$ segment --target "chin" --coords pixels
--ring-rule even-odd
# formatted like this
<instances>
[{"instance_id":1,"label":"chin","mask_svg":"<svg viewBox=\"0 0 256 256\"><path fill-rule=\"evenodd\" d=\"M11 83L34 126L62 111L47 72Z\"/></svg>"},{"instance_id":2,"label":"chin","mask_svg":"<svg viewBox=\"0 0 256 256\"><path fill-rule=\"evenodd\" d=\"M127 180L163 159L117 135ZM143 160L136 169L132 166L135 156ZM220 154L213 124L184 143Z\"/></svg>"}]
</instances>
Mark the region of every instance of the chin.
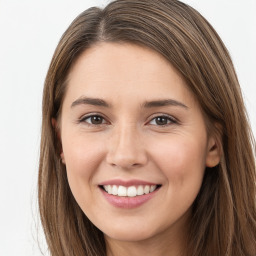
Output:
<instances>
[{"instance_id":1,"label":"chin","mask_svg":"<svg viewBox=\"0 0 256 256\"><path fill-rule=\"evenodd\" d=\"M104 232L104 235L109 238L115 240L130 242L137 242L149 239L155 235L158 232L151 229L149 229L149 225L146 225L148 226L144 228L140 227L137 224L137 227L132 227L132 225L129 225L131 226L126 228L116 227L112 227L106 232Z\"/></svg>"},{"instance_id":2,"label":"chin","mask_svg":"<svg viewBox=\"0 0 256 256\"><path fill-rule=\"evenodd\" d=\"M110 234L105 234L104 232L104 236L105 236L111 239L126 242L137 242L149 239L150 238L149 234L144 234L140 232L138 235L135 230L131 232L124 232L126 231L119 232L110 232Z\"/></svg>"}]
</instances>

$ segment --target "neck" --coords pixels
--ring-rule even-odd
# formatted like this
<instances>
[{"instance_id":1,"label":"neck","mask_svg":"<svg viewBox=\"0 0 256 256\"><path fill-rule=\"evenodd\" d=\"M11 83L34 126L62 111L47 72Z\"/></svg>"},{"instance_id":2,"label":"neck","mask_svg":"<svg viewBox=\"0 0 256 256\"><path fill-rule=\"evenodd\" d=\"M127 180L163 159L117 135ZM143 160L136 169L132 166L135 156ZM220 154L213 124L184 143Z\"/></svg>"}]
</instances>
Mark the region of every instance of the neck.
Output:
<instances>
[{"instance_id":1,"label":"neck","mask_svg":"<svg viewBox=\"0 0 256 256\"><path fill-rule=\"evenodd\" d=\"M139 241L141 242L122 242L118 244L113 244L112 242L111 246L107 246L107 256L131 256L129 255L138 256L144 255L159 256L166 256L164 255L173 256L183 256L184 254L181 248L178 244L170 243L168 247L164 246L160 246L163 244L161 243L153 243L145 242Z\"/></svg>"}]
</instances>

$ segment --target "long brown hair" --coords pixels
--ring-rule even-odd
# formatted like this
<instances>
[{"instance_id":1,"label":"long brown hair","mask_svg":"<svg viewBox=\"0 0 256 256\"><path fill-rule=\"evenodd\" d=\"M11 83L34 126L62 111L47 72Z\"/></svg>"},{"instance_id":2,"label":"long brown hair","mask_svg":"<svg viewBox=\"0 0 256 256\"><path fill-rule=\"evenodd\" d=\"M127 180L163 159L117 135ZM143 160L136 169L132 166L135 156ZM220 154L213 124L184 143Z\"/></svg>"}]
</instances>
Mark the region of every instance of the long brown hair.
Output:
<instances>
[{"instance_id":1,"label":"long brown hair","mask_svg":"<svg viewBox=\"0 0 256 256\"><path fill-rule=\"evenodd\" d=\"M51 119L59 117L67 84L66 79L72 65L81 53L98 42L126 42L141 45L155 50L167 59L183 76L189 88L195 95L207 120L209 130L220 135L223 154L219 165L210 169L206 168L202 187L193 205L193 215L191 220L188 246L187 250L190 256L203 256L207 255L222 256L252 256L256 254L256 188L255 145L248 121L237 77L229 54L223 43L211 25L195 10L189 6L176 0L118 0L111 3L103 9L94 7L87 10L77 17L63 35L54 53L45 82L43 98L43 114L38 189L40 215L46 238L51 254L55 256L72 255L102 256L106 255L104 236L88 219L77 204L70 190L67 179L65 166L60 161L60 143L52 126Z\"/></svg>"}]
</instances>

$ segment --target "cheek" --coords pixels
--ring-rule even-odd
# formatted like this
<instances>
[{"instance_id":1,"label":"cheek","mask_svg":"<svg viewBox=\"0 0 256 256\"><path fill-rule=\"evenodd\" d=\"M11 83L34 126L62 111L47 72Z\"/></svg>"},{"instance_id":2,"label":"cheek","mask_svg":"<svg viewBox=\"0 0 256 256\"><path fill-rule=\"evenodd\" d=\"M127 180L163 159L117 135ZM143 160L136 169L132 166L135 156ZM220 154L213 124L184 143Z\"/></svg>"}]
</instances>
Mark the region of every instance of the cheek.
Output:
<instances>
[{"instance_id":1,"label":"cheek","mask_svg":"<svg viewBox=\"0 0 256 256\"><path fill-rule=\"evenodd\" d=\"M178 137L178 138L171 140L168 144L165 139L165 141L158 143L157 147L154 147L154 151L150 153L155 162L162 171L165 176L169 184L174 184L173 189L178 189L187 187L195 185L200 187L205 168L205 160L206 148L205 144L200 141L193 139Z\"/></svg>"},{"instance_id":2,"label":"cheek","mask_svg":"<svg viewBox=\"0 0 256 256\"><path fill-rule=\"evenodd\" d=\"M201 187L204 174L205 166L205 147L204 145L192 140L182 141L178 140L166 146L163 145L161 152L158 151L157 160L154 161L158 163L158 167L166 177L166 191L164 199L165 202L169 202L166 206L166 212L173 212L174 216L181 216L190 209L190 208L197 196Z\"/></svg>"},{"instance_id":3,"label":"cheek","mask_svg":"<svg viewBox=\"0 0 256 256\"><path fill-rule=\"evenodd\" d=\"M83 136L78 136L74 135L74 136L68 135L70 136L63 136L62 142L63 152L68 172L71 172L77 175L82 176L86 176L90 175L92 170L99 164L99 159L101 158L102 144L95 140L94 140L88 136L87 137Z\"/></svg>"},{"instance_id":4,"label":"cheek","mask_svg":"<svg viewBox=\"0 0 256 256\"><path fill-rule=\"evenodd\" d=\"M86 139L79 137L73 137L72 141L63 139L63 153L65 158L66 166L68 181L70 188L76 200L81 207L84 204L88 203L91 199L87 196L91 191L93 189L92 178L98 168L99 164L101 163L102 155L101 153L102 147L95 142L91 142L90 139Z\"/></svg>"}]
</instances>

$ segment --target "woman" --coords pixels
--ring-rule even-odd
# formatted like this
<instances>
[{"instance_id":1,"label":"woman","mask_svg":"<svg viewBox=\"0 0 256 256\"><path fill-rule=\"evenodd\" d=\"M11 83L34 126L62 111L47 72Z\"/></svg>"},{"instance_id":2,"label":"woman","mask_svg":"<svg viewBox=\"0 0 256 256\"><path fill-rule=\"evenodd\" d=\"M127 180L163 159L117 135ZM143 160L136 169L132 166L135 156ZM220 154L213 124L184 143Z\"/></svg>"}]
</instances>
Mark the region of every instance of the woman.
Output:
<instances>
[{"instance_id":1,"label":"woman","mask_svg":"<svg viewBox=\"0 0 256 256\"><path fill-rule=\"evenodd\" d=\"M254 141L247 119L238 81L229 55L220 38L208 22L194 9L176 0L116 0L102 10L98 8L90 8L77 17L64 34L56 49L46 78L44 90L41 149L39 173L39 202L41 219L51 255L139 255L143 253L150 255L179 255L250 256L256 254L255 159Z\"/></svg>"}]
</instances>

